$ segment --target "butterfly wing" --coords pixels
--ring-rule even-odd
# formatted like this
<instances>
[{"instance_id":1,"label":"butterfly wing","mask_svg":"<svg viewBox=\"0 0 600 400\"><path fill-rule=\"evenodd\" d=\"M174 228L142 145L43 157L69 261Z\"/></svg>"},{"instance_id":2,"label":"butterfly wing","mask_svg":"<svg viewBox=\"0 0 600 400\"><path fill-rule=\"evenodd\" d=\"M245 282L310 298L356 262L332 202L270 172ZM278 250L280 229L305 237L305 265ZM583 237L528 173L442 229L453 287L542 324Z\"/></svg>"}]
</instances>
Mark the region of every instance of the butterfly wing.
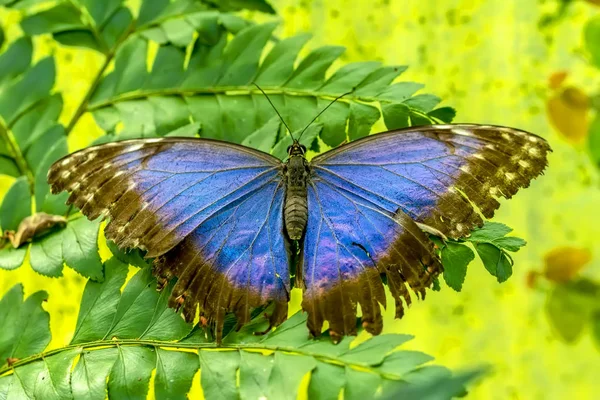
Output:
<instances>
[{"instance_id":1,"label":"butterfly wing","mask_svg":"<svg viewBox=\"0 0 600 400\"><path fill-rule=\"evenodd\" d=\"M137 247L147 250L147 257L155 257L155 273L166 280L174 276L179 278L171 296L170 305L182 306L186 320L194 319L197 304L208 320L215 323L219 337L226 311L235 311L240 324L248 322L251 308L273 301L278 304L273 323L280 322L285 315L290 287L288 254L283 232L283 205L284 187L280 178L281 164L279 160L267 154L244 147L217 141L185 138L166 138L116 142L85 149L56 162L49 171L48 179L54 193L64 190L71 192L68 202L76 205L90 220L102 215L111 217L105 229L106 236L121 247Z\"/></svg>"},{"instance_id":2,"label":"butterfly wing","mask_svg":"<svg viewBox=\"0 0 600 400\"><path fill-rule=\"evenodd\" d=\"M302 264L305 289L303 307L308 310L312 334L319 334L323 320L329 320L331 328L340 334L353 333L357 302L361 306L364 327L376 334L382 329L378 303L385 304L380 274L385 275L396 302L398 318L403 314L402 298L410 302L406 284L422 295L442 268L429 240L420 227L453 238L465 236L474 228L483 224L482 217L490 218L499 206L498 196L510 197L541 173L547 164L546 155L550 148L544 139L525 132L508 128L465 124L419 127L373 135L317 156L311 163L312 172L308 198L309 215Z\"/></svg>"}]
</instances>

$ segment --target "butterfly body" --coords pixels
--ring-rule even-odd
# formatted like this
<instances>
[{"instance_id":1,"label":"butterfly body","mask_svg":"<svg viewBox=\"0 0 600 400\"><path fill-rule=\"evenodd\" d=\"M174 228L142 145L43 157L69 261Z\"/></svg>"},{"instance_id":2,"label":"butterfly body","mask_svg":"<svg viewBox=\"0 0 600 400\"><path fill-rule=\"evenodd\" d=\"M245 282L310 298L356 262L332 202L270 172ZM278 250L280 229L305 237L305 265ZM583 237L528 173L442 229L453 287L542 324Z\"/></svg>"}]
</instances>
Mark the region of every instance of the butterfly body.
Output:
<instances>
[{"instance_id":1,"label":"butterfly body","mask_svg":"<svg viewBox=\"0 0 600 400\"><path fill-rule=\"evenodd\" d=\"M383 276L396 303L396 316L400 318L411 301L411 291L421 298L444 268L427 232L439 232L440 237L461 238L483 223L500 205L498 197L509 198L545 170L550 147L544 139L517 129L487 125L459 124L414 127L365 137L319 155L307 162L303 145L293 143L284 162L267 153L231 143L205 139L171 137L122 141L94 146L72 154L54 163L47 176L53 192L70 191L69 201L90 218L109 217L104 234L122 248L140 248L147 251L146 257L154 258L154 273L161 283L178 277L168 304L181 310L186 320L193 321L198 307L220 340L226 313L235 313L239 326L249 322L252 309L270 303L276 304L269 321L275 326L285 320L292 283L291 270L297 270L294 284L303 290L302 308L308 313L307 325L312 336L320 335L324 322L328 320L332 339L356 333L356 319L359 304L364 328L373 335L382 332L381 306L386 305ZM289 252L291 241L297 241L298 258Z\"/></svg>"},{"instance_id":2,"label":"butterfly body","mask_svg":"<svg viewBox=\"0 0 600 400\"><path fill-rule=\"evenodd\" d=\"M307 187L310 174L309 164L305 156L305 148L296 141L288 150L289 157L284 167L284 171L286 186L284 213L285 226L288 237L292 240L300 240L304 232L308 217L307 192Z\"/></svg>"}]
</instances>

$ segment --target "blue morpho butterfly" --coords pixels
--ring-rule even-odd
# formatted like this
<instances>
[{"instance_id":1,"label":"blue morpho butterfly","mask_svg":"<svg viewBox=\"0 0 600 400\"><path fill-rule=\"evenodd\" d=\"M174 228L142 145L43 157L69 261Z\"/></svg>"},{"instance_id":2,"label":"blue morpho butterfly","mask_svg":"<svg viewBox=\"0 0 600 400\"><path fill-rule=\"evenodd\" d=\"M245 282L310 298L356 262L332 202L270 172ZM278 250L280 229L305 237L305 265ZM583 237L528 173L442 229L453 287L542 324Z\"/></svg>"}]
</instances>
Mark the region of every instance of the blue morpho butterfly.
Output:
<instances>
[{"instance_id":1,"label":"blue morpho butterfly","mask_svg":"<svg viewBox=\"0 0 600 400\"><path fill-rule=\"evenodd\" d=\"M104 234L122 248L139 248L147 251L147 257L154 258L154 272L162 285L174 277L178 278L168 304L181 309L186 320L194 320L198 306L201 314L215 327L217 342L221 339L226 312L235 312L239 327L249 321L253 309L271 302L275 304L270 320L272 327L286 319L291 286L291 271L296 270L295 285L304 290L302 307L308 314L308 331L318 337L327 319L333 340L356 333L357 304L361 306L363 327L373 335L382 332L381 304L385 306L384 277L396 302L396 318L404 314L403 300L410 305L409 287L421 298L443 268L427 233L450 238L464 237L494 214L500 196L509 198L544 170L549 146L543 138L512 128L485 125L457 124L412 127L368 136L306 160L306 148L295 139L284 162L267 153L223 141L172 137L120 141L87 148L55 162L47 177L55 194L64 190L71 192L68 202L76 205L88 218L111 217Z\"/></svg>"}]
</instances>

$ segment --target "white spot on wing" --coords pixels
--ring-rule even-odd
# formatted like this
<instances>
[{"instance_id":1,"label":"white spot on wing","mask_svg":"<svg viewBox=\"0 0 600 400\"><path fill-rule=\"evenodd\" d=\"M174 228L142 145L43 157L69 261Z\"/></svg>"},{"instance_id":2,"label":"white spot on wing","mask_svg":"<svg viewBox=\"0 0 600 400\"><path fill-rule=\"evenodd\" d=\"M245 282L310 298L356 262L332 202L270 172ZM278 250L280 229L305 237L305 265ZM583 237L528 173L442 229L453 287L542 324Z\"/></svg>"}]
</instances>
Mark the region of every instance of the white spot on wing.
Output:
<instances>
[{"instance_id":1,"label":"white spot on wing","mask_svg":"<svg viewBox=\"0 0 600 400\"><path fill-rule=\"evenodd\" d=\"M98 152L92 151L88 153L86 157L86 162L93 160L96 157L97 153Z\"/></svg>"},{"instance_id":2,"label":"white spot on wing","mask_svg":"<svg viewBox=\"0 0 600 400\"><path fill-rule=\"evenodd\" d=\"M507 180L507 181L511 181L515 178L515 174L508 172L507 172L504 174Z\"/></svg>"},{"instance_id":3,"label":"white spot on wing","mask_svg":"<svg viewBox=\"0 0 600 400\"><path fill-rule=\"evenodd\" d=\"M157 143L162 141L164 139L160 138L154 138L150 139L148 139L147 138L146 143Z\"/></svg>"},{"instance_id":4,"label":"white spot on wing","mask_svg":"<svg viewBox=\"0 0 600 400\"><path fill-rule=\"evenodd\" d=\"M61 175L62 180L63 179L67 179L70 175L72 173L68 170L65 170Z\"/></svg>"},{"instance_id":5,"label":"white spot on wing","mask_svg":"<svg viewBox=\"0 0 600 400\"><path fill-rule=\"evenodd\" d=\"M69 164L70 164L72 158L70 157L64 159L60 162L60 166L64 166L63 167L68 165Z\"/></svg>"},{"instance_id":6,"label":"white spot on wing","mask_svg":"<svg viewBox=\"0 0 600 400\"><path fill-rule=\"evenodd\" d=\"M125 150L127 152L133 152L139 150L144 147L144 144L135 144L137 145L132 145L127 147Z\"/></svg>"},{"instance_id":7,"label":"white spot on wing","mask_svg":"<svg viewBox=\"0 0 600 400\"><path fill-rule=\"evenodd\" d=\"M452 133L463 136L473 136L473 133L470 131L465 129L459 128L454 128L450 131L452 131Z\"/></svg>"},{"instance_id":8,"label":"white spot on wing","mask_svg":"<svg viewBox=\"0 0 600 400\"><path fill-rule=\"evenodd\" d=\"M526 169L530 167L530 166L529 162L528 162L524 160L519 160L518 163L521 167Z\"/></svg>"}]
</instances>

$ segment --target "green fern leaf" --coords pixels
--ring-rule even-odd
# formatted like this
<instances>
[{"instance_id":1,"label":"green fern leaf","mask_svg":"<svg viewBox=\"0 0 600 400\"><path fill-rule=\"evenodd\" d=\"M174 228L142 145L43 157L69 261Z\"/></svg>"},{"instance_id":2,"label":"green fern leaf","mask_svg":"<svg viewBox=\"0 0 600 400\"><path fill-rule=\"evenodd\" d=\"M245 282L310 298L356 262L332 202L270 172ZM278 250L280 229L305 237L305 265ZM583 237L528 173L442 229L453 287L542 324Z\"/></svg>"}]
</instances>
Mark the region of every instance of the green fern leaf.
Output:
<instances>
[{"instance_id":1,"label":"green fern leaf","mask_svg":"<svg viewBox=\"0 0 600 400\"><path fill-rule=\"evenodd\" d=\"M449 376L448 369L426 365L433 358L418 352L396 350L412 337L406 335L386 334L368 339L356 346L350 346L354 338L345 338L337 345L332 344L326 331L323 338L316 340L308 338L305 315L298 313L269 333L257 336L253 332L267 328L268 320L260 313L240 331L229 328L221 348L217 348L208 330L199 325L193 329L165 302L171 287L158 294L155 289L156 282L148 268L141 269L125 284L129 268L114 257L105 264L106 277L103 282L88 281L83 296L74 336L70 345L42 353L50 339L48 314L40 307L46 293L40 292L23 301L22 287L15 286L0 301L0 324L6 328L0 334L0 356L10 363L0 366L0 398L14 397L63 399L80 398L103 399L107 394L111 398L146 398L152 377L155 373L153 388L157 398L184 398L190 390L196 372L201 369L200 382L206 399L269 398L296 399L304 378L310 372L309 395L315 399L337 398L342 388L348 398L384 396L399 388L406 388L433 376ZM448 395L458 394L461 390L456 390Z\"/></svg>"}]
</instances>

